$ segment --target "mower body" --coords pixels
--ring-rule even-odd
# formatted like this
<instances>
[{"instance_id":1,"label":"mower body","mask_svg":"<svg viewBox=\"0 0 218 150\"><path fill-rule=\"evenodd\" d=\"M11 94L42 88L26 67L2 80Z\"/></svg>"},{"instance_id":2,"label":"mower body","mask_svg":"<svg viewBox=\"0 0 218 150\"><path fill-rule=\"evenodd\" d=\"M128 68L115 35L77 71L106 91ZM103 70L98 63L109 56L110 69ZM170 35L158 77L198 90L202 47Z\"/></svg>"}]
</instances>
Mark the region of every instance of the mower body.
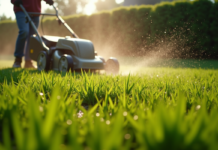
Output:
<instances>
[{"instance_id":1,"label":"mower body","mask_svg":"<svg viewBox=\"0 0 218 150\"><path fill-rule=\"evenodd\" d=\"M44 36L41 37L46 46L49 47L48 56L50 60L49 69L54 70L59 70L59 61L62 56L67 54L71 56L73 60L73 69L76 70L86 69L95 70L104 70L105 63L100 57L95 55L95 51L94 46L92 42L88 40L74 38L68 37L45 36ZM40 43L38 36L34 35L30 38L30 58L33 60L37 61L39 55L43 48Z\"/></svg>"},{"instance_id":2,"label":"mower body","mask_svg":"<svg viewBox=\"0 0 218 150\"><path fill-rule=\"evenodd\" d=\"M37 61L37 69L40 71L56 70L61 72L65 72L71 70L104 70L109 73L115 73L115 74L119 73L119 63L117 59L111 56L106 62L103 57L99 56L95 53L95 50L92 42L88 40L80 39L76 34L58 14L58 9L53 5L52 5L56 13L57 14L46 14L35 12L27 12L24 7L20 3L20 7L25 14L27 18L27 23L28 21L36 33L30 37L29 49L30 51L30 59ZM58 19L58 23L64 25L69 32L73 39L69 36L65 37L49 36L40 36L39 32L31 18L30 15L43 15L54 16Z\"/></svg>"}]
</instances>

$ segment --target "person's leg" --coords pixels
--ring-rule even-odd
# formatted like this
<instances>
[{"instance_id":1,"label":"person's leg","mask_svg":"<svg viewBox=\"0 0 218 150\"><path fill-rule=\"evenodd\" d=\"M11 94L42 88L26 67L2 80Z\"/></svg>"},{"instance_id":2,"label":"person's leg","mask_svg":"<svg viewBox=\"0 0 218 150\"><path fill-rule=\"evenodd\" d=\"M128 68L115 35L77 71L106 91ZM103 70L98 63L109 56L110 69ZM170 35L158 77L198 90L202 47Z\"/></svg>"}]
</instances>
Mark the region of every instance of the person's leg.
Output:
<instances>
[{"instance_id":1,"label":"person's leg","mask_svg":"<svg viewBox=\"0 0 218 150\"><path fill-rule=\"evenodd\" d=\"M17 12L15 13L18 29L19 27L19 33L17 38L15 50L14 55L16 58L15 57L15 62L13 66L14 67L21 67L21 64L20 66L22 59L22 58L24 55L23 51L24 51L25 44L29 31L29 26L27 22L26 24L26 17L24 13L22 12Z\"/></svg>"},{"instance_id":2,"label":"person's leg","mask_svg":"<svg viewBox=\"0 0 218 150\"><path fill-rule=\"evenodd\" d=\"M25 66L23 67L28 68L36 68L32 63L31 59L29 55L30 48L29 47L30 38L34 33L35 35L35 32L33 28L29 22L29 33L28 35L27 42L25 50L25 55L24 53L25 57ZM34 16L36 17L31 17L31 18L34 23L37 29L39 25L39 16Z\"/></svg>"}]
</instances>

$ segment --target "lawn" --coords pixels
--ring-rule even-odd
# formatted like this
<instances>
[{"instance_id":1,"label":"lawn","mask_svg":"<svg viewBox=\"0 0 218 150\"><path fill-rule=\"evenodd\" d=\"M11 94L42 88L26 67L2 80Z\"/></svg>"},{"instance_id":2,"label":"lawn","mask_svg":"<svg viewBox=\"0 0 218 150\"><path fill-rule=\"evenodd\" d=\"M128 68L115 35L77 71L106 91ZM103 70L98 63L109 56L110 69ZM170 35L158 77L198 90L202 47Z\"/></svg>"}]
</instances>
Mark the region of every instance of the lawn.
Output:
<instances>
[{"instance_id":1,"label":"lawn","mask_svg":"<svg viewBox=\"0 0 218 150\"><path fill-rule=\"evenodd\" d=\"M121 73L118 75L92 74L88 72L76 73L42 72L30 69L18 69L4 68L12 65L13 61L0 61L1 68L0 73L0 149L17 149L21 150L38 149L54 150L65 149L72 149L109 150L136 149L140 150L149 149L157 150L162 149L216 149L218 146L218 108L218 78L217 61L209 60L200 61L198 60L149 60L134 58L129 59L120 58L121 65Z\"/></svg>"}]
</instances>

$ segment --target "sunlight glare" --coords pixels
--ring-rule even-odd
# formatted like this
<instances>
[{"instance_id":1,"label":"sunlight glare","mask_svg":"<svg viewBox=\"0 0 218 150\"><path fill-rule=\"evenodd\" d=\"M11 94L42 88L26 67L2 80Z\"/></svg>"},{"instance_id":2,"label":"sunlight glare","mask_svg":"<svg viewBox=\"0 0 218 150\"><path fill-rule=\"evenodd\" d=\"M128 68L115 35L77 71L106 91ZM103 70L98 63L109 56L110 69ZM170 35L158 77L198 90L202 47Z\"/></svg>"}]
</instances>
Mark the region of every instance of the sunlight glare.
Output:
<instances>
[{"instance_id":1,"label":"sunlight glare","mask_svg":"<svg viewBox=\"0 0 218 150\"><path fill-rule=\"evenodd\" d=\"M84 13L87 15L90 15L96 11L96 7L94 3L90 3L86 4L86 5L84 9Z\"/></svg>"},{"instance_id":2,"label":"sunlight glare","mask_svg":"<svg viewBox=\"0 0 218 150\"><path fill-rule=\"evenodd\" d=\"M123 0L116 0L116 3L119 4L125 1Z\"/></svg>"},{"instance_id":3,"label":"sunlight glare","mask_svg":"<svg viewBox=\"0 0 218 150\"><path fill-rule=\"evenodd\" d=\"M96 11L96 7L95 3L99 0L89 0L89 1L84 8L84 12L86 15L90 15Z\"/></svg>"}]
</instances>

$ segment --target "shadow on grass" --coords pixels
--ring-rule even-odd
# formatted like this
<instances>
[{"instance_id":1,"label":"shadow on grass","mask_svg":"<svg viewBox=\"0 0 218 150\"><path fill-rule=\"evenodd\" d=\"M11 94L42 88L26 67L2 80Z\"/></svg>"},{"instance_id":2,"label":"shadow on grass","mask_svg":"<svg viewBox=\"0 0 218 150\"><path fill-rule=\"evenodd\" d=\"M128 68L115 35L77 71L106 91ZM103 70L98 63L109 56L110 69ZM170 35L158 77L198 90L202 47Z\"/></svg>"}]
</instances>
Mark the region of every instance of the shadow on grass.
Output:
<instances>
[{"instance_id":1,"label":"shadow on grass","mask_svg":"<svg viewBox=\"0 0 218 150\"><path fill-rule=\"evenodd\" d=\"M32 70L28 69L27 71L27 69L15 68L3 68L5 69L0 69L0 83L4 83L2 82L7 81L9 84L12 80L12 78L14 82L18 82L19 78L23 73L29 71L27 72L33 74L37 73L39 74L40 72L36 70Z\"/></svg>"},{"instance_id":2,"label":"shadow on grass","mask_svg":"<svg viewBox=\"0 0 218 150\"><path fill-rule=\"evenodd\" d=\"M13 78L13 81L16 83L20 82L19 81L19 79L22 74L26 72L26 73L31 74L39 74L40 76L41 72L35 69L30 69L14 68L3 68L5 69L0 69L0 83L3 83L4 81L8 81L6 82L11 83ZM56 71L51 70L45 73L49 73L51 72L55 75L59 75L63 77L66 76L67 73ZM81 72L81 70L77 70L70 73L73 75L74 75L74 74L79 76L82 75ZM85 72L89 74L91 73L98 74L99 74L99 72L95 72L87 70L83 70L83 72ZM68 73L69 75L69 72Z\"/></svg>"},{"instance_id":3,"label":"shadow on grass","mask_svg":"<svg viewBox=\"0 0 218 150\"><path fill-rule=\"evenodd\" d=\"M142 67L161 67L180 68L193 68L200 69L198 68L205 69L218 69L218 60L196 60L192 59L188 60L184 59L161 59L151 60L141 59L132 57L130 58L121 59L121 65L139 65ZM30 74L41 74L41 72L37 70L31 69L11 68L3 68L5 69L0 69L0 83L2 83L6 80L9 84L13 79L14 82L18 82L19 78L24 72L28 72ZM66 74L67 73L62 73L55 71L51 71L56 75L61 75L63 78ZM75 74L80 76L81 75L81 71L77 70L75 73ZM89 72L88 70L84 70L84 72ZM98 72L95 74L99 74ZM71 73L74 74L74 72Z\"/></svg>"}]
</instances>

